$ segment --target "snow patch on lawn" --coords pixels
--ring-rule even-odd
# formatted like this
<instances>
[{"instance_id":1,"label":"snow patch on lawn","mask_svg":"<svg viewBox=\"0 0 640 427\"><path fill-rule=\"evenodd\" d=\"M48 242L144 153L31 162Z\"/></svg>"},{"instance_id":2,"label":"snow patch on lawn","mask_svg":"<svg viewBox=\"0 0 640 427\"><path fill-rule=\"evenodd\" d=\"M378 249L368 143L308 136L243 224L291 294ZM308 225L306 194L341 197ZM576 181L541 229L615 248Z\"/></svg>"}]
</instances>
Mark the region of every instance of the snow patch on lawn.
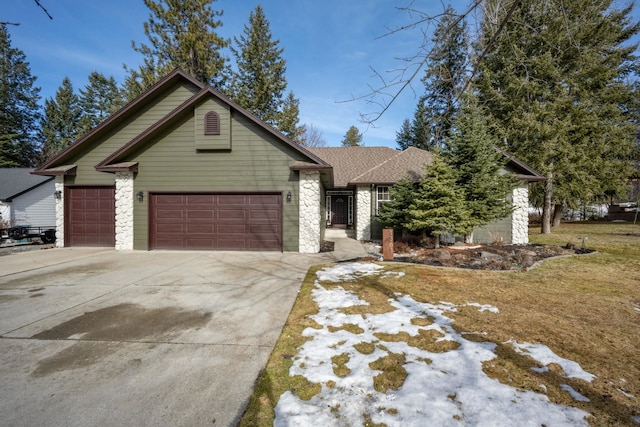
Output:
<instances>
[{"instance_id":1,"label":"snow patch on lawn","mask_svg":"<svg viewBox=\"0 0 640 427\"><path fill-rule=\"evenodd\" d=\"M322 426L363 425L367 413L373 423L384 423L389 426L422 426L427 425L450 426L469 425L484 426L510 426L516 424L526 426L555 425L588 425L583 419L590 414L579 409L550 403L546 395L511 387L489 377L482 371L482 362L496 358L493 343L467 341L452 328L453 320L447 315L457 310L456 305L446 302L436 304L417 302L410 296L397 294L389 301L394 310L389 313L356 315L345 314L344 308L369 304L353 293L339 286L326 289L319 283L326 280L337 282L352 280L361 276L383 273L381 266L369 263L350 263L324 269L317 273L317 280L312 295L319 307L319 313L311 317L322 329L308 328L302 332L309 340L300 347L290 370L290 376L300 375L322 386L321 392L307 401L302 400L290 391L283 393L276 407L275 426L317 425ZM371 368L371 363L393 354L403 356L407 377L400 388L382 393L375 389L373 379L382 372ZM383 341L373 334L397 334L401 331L415 337L421 331L436 331L437 342L450 342L450 350L429 351L410 346L406 342ZM335 375L332 357L348 355L348 374L341 376ZM344 329L335 329L346 324L357 325L363 333L354 333ZM470 303L481 311L499 312L495 307ZM358 351L355 346L368 344L369 351Z\"/></svg>"},{"instance_id":2,"label":"snow patch on lawn","mask_svg":"<svg viewBox=\"0 0 640 427\"><path fill-rule=\"evenodd\" d=\"M511 344L517 353L527 355L545 366L547 366L552 363L556 363L562 368L566 375L566 378L576 378L591 382L595 377L595 376L583 370L578 363L560 357L547 347L541 344L523 343L518 343L512 340L510 340L505 343Z\"/></svg>"}]
</instances>

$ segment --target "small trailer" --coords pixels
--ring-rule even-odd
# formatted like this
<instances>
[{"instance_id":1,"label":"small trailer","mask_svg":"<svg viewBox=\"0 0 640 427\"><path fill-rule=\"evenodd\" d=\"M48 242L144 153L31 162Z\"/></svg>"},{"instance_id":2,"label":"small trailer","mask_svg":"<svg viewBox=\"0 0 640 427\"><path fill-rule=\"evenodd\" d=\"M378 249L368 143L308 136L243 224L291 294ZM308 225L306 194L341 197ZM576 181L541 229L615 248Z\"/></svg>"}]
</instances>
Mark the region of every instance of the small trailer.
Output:
<instances>
[{"instance_id":1,"label":"small trailer","mask_svg":"<svg viewBox=\"0 0 640 427\"><path fill-rule=\"evenodd\" d=\"M0 229L0 245L12 242L18 242L24 240L28 240L34 243L38 239L43 243L54 243L56 239L55 227L42 227L20 226L13 227Z\"/></svg>"}]
</instances>

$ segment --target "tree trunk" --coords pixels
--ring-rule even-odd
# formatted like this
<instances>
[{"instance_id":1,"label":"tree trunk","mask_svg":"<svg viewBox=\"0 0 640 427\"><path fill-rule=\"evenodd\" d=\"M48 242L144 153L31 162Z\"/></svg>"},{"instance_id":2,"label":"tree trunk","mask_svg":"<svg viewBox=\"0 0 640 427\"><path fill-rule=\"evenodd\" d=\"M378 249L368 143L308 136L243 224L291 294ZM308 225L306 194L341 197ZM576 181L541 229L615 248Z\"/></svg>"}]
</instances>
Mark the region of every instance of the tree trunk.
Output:
<instances>
[{"instance_id":1,"label":"tree trunk","mask_svg":"<svg viewBox=\"0 0 640 427\"><path fill-rule=\"evenodd\" d=\"M564 209L564 207L563 203L559 203L554 206L552 227L553 226L554 227L560 226L561 221Z\"/></svg>"},{"instance_id":2,"label":"tree trunk","mask_svg":"<svg viewBox=\"0 0 640 427\"><path fill-rule=\"evenodd\" d=\"M543 212L542 216L541 233L544 234L551 234L551 211L552 207L553 185L553 174L554 173L550 172L545 183L544 196Z\"/></svg>"},{"instance_id":3,"label":"tree trunk","mask_svg":"<svg viewBox=\"0 0 640 427\"><path fill-rule=\"evenodd\" d=\"M440 234L435 234L435 241L434 245L437 250L440 246Z\"/></svg>"},{"instance_id":4,"label":"tree trunk","mask_svg":"<svg viewBox=\"0 0 640 427\"><path fill-rule=\"evenodd\" d=\"M465 243L469 244L473 243L473 232L472 232L465 234Z\"/></svg>"}]
</instances>

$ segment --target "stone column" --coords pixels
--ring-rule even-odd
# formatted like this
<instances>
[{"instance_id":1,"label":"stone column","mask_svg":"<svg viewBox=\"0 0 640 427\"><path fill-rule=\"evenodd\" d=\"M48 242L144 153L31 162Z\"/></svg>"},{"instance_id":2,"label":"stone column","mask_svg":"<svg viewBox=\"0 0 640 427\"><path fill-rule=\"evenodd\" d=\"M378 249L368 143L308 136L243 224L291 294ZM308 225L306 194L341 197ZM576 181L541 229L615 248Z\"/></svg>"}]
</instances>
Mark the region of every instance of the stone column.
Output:
<instances>
[{"instance_id":1,"label":"stone column","mask_svg":"<svg viewBox=\"0 0 640 427\"><path fill-rule=\"evenodd\" d=\"M307 171L301 170L299 178L299 253L316 253L320 252L321 229L322 214L321 216L321 196L320 171Z\"/></svg>"},{"instance_id":2,"label":"stone column","mask_svg":"<svg viewBox=\"0 0 640 427\"><path fill-rule=\"evenodd\" d=\"M512 213L512 244L527 244L528 242L528 184L524 183L514 189L512 193L512 201L514 209Z\"/></svg>"},{"instance_id":3,"label":"stone column","mask_svg":"<svg viewBox=\"0 0 640 427\"><path fill-rule=\"evenodd\" d=\"M371 222L372 202L371 189L367 184L362 186L357 186L356 195L356 240L371 240Z\"/></svg>"},{"instance_id":4,"label":"stone column","mask_svg":"<svg viewBox=\"0 0 640 427\"><path fill-rule=\"evenodd\" d=\"M133 235L134 223L133 219L134 201L134 185L133 172L115 172L115 179L115 249L118 250L133 250Z\"/></svg>"},{"instance_id":5,"label":"stone column","mask_svg":"<svg viewBox=\"0 0 640 427\"><path fill-rule=\"evenodd\" d=\"M64 182L64 176L58 174L55 178L55 182L54 191L57 192L61 195L59 199L55 197L55 206L56 228L56 241L55 245L60 248L64 246Z\"/></svg>"}]
</instances>

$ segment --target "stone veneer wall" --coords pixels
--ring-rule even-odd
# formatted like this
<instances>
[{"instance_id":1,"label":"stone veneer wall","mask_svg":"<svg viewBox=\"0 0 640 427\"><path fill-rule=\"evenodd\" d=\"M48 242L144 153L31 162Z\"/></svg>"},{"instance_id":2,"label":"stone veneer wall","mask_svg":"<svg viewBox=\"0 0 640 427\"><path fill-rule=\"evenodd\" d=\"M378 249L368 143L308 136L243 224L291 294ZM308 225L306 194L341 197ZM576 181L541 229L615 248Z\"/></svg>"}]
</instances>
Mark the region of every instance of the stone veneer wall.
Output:
<instances>
[{"instance_id":1,"label":"stone veneer wall","mask_svg":"<svg viewBox=\"0 0 640 427\"><path fill-rule=\"evenodd\" d=\"M64 247L64 176L59 175L55 177L55 192L60 191L61 196L59 199L55 197L55 205L56 227L56 247Z\"/></svg>"},{"instance_id":2,"label":"stone veneer wall","mask_svg":"<svg viewBox=\"0 0 640 427\"><path fill-rule=\"evenodd\" d=\"M320 253L321 229L321 223L322 219L321 210L321 196L320 171L300 171L299 184L299 253Z\"/></svg>"},{"instance_id":3,"label":"stone veneer wall","mask_svg":"<svg viewBox=\"0 0 640 427\"><path fill-rule=\"evenodd\" d=\"M356 195L356 240L371 240L371 224L372 198L370 186L357 186Z\"/></svg>"},{"instance_id":4,"label":"stone veneer wall","mask_svg":"<svg viewBox=\"0 0 640 427\"><path fill-rule=\"evenodd\" d=\"M134 185L133 172L115 172L115 250L132 250L134 239L133 227L134 193Z\"/></svg>"},{"instance_id":5,"label":"stone veneer wall","mask_svg":"<svg viewBox=\"0 0 640 427\"><path fill-rule=\"evenodd\" d=\"M526 244L529 242L528 237L528 207L529 203L528 198L528 184L524 183L514 189L512 193L512 201L514 209L512 213L512 244Z\"/></svg>"}]
</instances>

